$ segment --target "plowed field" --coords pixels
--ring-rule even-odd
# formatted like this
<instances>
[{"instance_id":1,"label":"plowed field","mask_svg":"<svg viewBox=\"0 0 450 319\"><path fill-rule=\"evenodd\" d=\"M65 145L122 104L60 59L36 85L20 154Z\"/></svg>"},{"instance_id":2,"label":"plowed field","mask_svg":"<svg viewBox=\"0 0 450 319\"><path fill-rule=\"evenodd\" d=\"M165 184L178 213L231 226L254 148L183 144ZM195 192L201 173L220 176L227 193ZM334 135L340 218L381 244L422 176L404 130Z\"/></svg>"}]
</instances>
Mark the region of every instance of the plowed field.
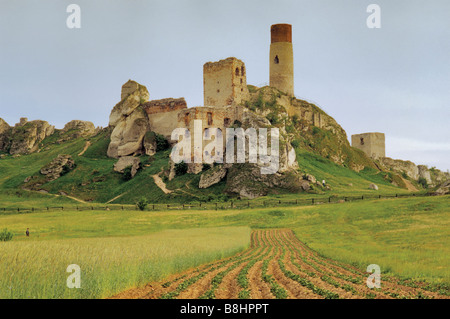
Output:
<instances>
[{"instance_id":1,"label":"plowed field","mask_svg":"<svg viewBox=\"0 0 450 319\"><path fill-rule=\"evenodd\" d=\"M367 298L385 299L400 298L450 298L430 289L426 284L422 283L403 281L393 277L381 276L381 289L369 289L366 284L368 274L352 266L335 261L321 256L297 239L291 230L283 229L253 231L251 245L249 249L232 257L221 260L172 276L164 281L151 283L142 288L137 288L125 291L112 298L129 298L168 299L172 298L187 299L207 298L228 299L240 298L262 299L283 298L310 299L339 298L344 299Z\"/></svg>"}]
</instances>

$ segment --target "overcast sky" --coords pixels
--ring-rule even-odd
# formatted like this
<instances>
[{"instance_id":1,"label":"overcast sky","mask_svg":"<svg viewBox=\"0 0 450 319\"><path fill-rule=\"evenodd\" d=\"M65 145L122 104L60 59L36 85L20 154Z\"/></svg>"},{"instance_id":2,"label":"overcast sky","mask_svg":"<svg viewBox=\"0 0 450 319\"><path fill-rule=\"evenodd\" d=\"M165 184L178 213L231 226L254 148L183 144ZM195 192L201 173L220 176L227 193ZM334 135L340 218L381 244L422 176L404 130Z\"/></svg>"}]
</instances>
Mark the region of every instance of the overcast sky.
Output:
<instances>
[{"instance_id":1,"label":"overcast sky","mask_svg":"<svg viewBox=\"0 0 450 319\"><path fill-rule=\"evenodd\" d=\"M185 97L189 107L203 105L202 67L204 63L234 56L244 61L247 69L247 83L259 86L269 83L269 65L270 25L277 23L293 24L295 96L315 103L337 120L349 135L365 132L384 132L386 136L386 156L450 170L450 109L450 0L423 1L405 0L387 1L343 0L273 1L251 0L222 1L208 0L147 1L127 0L90 1L74 0L32 1L0 0L0 116L13 126L21 117L46 120L60 129L72 119L88 120L99 126L107 126L110 110L120 99L121 85L131 78L148 87L151 99ZM81 29L68 29L66 8L71 2L81 6ZM366 6L376 2L381 8L381 29L368 29Z\"/></svg>"}]
</instances>

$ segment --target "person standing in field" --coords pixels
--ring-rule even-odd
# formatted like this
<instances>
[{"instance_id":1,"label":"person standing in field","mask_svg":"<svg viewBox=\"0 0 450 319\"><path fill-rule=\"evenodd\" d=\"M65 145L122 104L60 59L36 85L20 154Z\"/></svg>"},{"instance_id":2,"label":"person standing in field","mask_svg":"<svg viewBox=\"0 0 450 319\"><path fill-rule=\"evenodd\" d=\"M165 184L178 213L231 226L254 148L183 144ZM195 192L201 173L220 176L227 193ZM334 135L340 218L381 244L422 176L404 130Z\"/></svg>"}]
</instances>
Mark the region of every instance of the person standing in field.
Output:
<instances>
[{"instance_id":1,"label":"person standing in field","mask_svg":"<svg viewBox=\"0 0 450 319\"><path fill-rule=\"evenodd\" d=\"M30 234L29 229L28 227L26 231L26 235L28 238Z\"/></svg>"},{"instance_id":2,"label":"person standing in field","mask_svg":"<svg viewBox=\"0 0 450 319\"><path fill-rule=\"evenodd\" d=\"M326 185L326 184L325 180L322 180L322 184L324 188Z\"/></svg>"}]
</instances>

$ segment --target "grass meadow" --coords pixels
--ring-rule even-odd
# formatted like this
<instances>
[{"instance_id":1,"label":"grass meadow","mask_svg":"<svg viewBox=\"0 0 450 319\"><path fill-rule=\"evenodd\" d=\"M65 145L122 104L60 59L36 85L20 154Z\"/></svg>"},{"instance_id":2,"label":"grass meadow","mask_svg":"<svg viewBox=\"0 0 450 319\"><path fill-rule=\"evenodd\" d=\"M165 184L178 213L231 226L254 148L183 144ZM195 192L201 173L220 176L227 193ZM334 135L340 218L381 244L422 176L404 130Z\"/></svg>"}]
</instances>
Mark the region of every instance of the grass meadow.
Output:
<instances>
[{"instance_id":1,"label":"grass meadow","mask_svg":"<svg viewBox=\"0 0 450 319\"><path fill-rule=\"evenodd\" d=\"M141 236L39 240L22 240L0 243L0 298L100 298L107 297L131 287L141 286L150 281L158 280L174 273L234 254L248 247L250 242L250 229L246 227L225 227L221 228L187 229L181 230L167 230ZM70 264L77 264L81 269L81 289L67 289L66 280L71 273L65 271Z\"/></svg>"},{"instance_id":2,"label":"grass meadow","mask_svg":"<svg viewBox=\"0 0 450 319\"><path fill-rule=\"evenodd\" d=\"M383 275L390 274L437 284L450 284L450 196L371 200L321 205L238 210L168 211L67 211L39 212L24 214L0 214L0 229L6 227L16 235L11 242L0 243L0 298L91 298L106 297L130 287L142 285L148 282L241 250L249 243L249 229L278 228L288 228L293 230L298 238L323 255L338 260L352 264L364 270L370 264L379 264ZM79 292L65 287L65 280L69 274L65 272L66 266L73 263L80 265L85 279ZM25 229L30 227L31 237L27 238L24 234Z\"/></svg>"}]
</instances>

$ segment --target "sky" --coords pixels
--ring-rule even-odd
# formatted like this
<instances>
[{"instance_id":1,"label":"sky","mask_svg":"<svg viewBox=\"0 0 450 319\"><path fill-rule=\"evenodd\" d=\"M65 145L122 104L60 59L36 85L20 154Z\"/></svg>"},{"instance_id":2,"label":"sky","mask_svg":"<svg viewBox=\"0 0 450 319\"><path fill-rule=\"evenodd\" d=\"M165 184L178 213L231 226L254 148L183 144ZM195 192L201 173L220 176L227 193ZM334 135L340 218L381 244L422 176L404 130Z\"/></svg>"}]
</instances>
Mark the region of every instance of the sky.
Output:
<instances>
[{"instance_id":1,"label":"sky","mask_svg":"<svg viewBox=\"0 0 450 319\"><path fill-rule=\"evenodd\" d=\"M386 136L386 156L436 167L445 171L450 170L450 18L450 1L446 0L369 0L279 0L275 1L253 0L157 0L153 1L131 0L84 1L80 0L0 0L0 116L12 126L22 117L45 120L59 128L73 119L92 121L96 126L107 126L111 109L120 99L121 86L130 78L148 87L151 99L184 97L190 107L203 105L203 64L233 56L245 61L247 72L247 83L258 86L269 85L269 67L270 25L278 23L291 23L294 54L294 88L296 97L315 103L336 120L346 131L349 139L352 134L367 132L384 132ZM68 4L77 4L81 9L81 28L68 29L66 22L69 15L66 11ZM371 4L378 4L381 10L381 28L368 28L366 22L369 15L366 8Z\"/></svg>"}]
</instances>

